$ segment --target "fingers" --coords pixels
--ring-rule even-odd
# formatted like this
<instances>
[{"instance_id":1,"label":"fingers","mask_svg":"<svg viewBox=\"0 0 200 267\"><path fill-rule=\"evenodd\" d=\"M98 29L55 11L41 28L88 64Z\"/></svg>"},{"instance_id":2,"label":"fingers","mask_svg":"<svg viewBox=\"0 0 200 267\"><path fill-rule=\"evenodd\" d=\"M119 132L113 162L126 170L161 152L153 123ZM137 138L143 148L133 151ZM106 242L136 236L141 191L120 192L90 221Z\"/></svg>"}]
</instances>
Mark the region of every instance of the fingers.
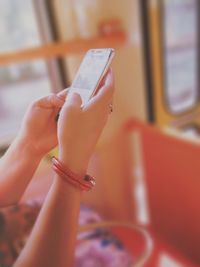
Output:
<instances>
[{"instance_id":1,"label":"fingers","mask_svg":"<svg viewBox=\"0 0 200 267\"><path fill-rule=\"evenodd\" d=\"M69 89L71 88L67 88L63 90L58 93L57 94L58 97L64 101L65 101L66 98L69 92Z\"/></svg>"},{"instance_id":2,"label":"fingers","mask_svg":"<svg viewBox=\"0 0 200 267\"><path fill-rule=\"evenodd\" d=\"M54 108L58 108L58 109L62 107L65 102L65 100L69 90L69 88L67 88L56 94L53 93L49 95L39 99L40 100L35 101L35 105L40 107L43 108L47 108L51 109Z\"/></svg>"},{"instance_id":3,"label":"fingers","mask_svg":"<svg viewBox=\"0 0 200 267\"><path fill-rule=\"evenodd\" d=\"M77 107L81 108L82 102L80 95L77 93L70 93L67 98L65 102L65 105L63 106L68 107L70 106L71 107Z\"/></svg>"},{"instance_id":4,"label":"fingers","mask_svg":"<svg viewBox=\"0 0 200 267\"><path fill-rule=\"evenodd\" d=\"M51 97L49 99L50 103L51 101L52 107L58 108L61 108L64 104L67 96L69 92L69 88L67 88L63 90L56 94L51 95Z\"/></svg>"},{"instance_id":5,"label":"fingers","mask_svg":"<svg viewBox=\"0 0 200 267\"><path fill-rule=\"evenodd\" d=\"M107 74L105 78L105 80L103 85L100 89L98 93L95 97L96 97L97 101L99 101L103 103L105 103L103 102L109 103L113 96L114 90L114 83L112 71L110 70Z\"/></svg>"},{"instance_id":6,"label":"fingers","mask_svg":"<svg viewBox=\"0 0 200 267\"><path fill-rule=\"evenodd\" d=\"M114 79L112 70L110 69L108 73L107 74L104 84L102 87L104 87L104 89L102 88L103 89L99 91L99 93L100 95L102 90L102 94L106 94L104 93L107 92L107 97L113 97L114 91Z\"/></svg>"},{"instance_id":7,"label":"fingers","mask_svg":"<svg viewBox=\"0 0 200 267\"><path fill-rule=\"evenodd\" d=\"M105 81L109 72L112 72L111 68L109 68L101 80L98 87L97 92L98 92L101 87L105 84Z\"/></svg>"},{"instance_id":8,"label":"fingers","mask_svg":"<svg viewBox=\"0 0 200 267\"><path fill-rule=\"evenodd\" d=\"M108 106L112 101L114 90L114 84L113 75L111 70L110 69L105 78L105 80L103 85L95 96L90 100L86 106L89 108L89 106L95 106L93 105L100 106Z\"/></svg>"},{"instance_id":9,"label":"fingers","mask_svg":"<svg viewBox=\"0 0 200 267\"><path fill-rule=\"evenodd\" d=\"M62 107L62 106L64 102L63 100L59 98L56 94L51 94L47 96L40 99L35 102L35 106L36 105L39 107L49 109L55 108L59 108Z\"/></svg>"}]
</instances>

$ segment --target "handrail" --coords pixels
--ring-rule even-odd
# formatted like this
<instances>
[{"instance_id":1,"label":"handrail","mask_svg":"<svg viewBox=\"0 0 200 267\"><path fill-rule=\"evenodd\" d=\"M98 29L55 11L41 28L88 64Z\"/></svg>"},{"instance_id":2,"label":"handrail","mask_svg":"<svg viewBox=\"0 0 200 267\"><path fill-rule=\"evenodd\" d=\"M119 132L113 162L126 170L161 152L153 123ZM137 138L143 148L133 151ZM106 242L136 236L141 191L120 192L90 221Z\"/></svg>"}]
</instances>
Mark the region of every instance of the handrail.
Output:
<instances>
[{"instance_id":1,"label":"handrail","mask_svg":"<svg viewBox=\"0 0 200 267\"><path fill-rule=\"evenodd\" d=\"M0 53L0 65L6 65L26 61L38 59L47 59L61 57L74 54L82 53L87 51L88 49L93 48L110 47L117 48L127 43L127 38L126 34L122 32L108 36L98 37L93 38L89 39L79 39L68 41L63 41L55 42L39 46L23 49L8 53Z\"/></svg>"}]
</instances>

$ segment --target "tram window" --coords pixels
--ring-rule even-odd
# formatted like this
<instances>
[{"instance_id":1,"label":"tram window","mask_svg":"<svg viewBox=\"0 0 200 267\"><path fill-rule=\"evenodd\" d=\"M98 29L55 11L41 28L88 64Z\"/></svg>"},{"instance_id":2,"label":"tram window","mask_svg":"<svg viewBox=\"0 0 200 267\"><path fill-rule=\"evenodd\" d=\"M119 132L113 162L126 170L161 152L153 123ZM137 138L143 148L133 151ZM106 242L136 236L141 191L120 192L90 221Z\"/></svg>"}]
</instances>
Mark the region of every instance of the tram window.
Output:
<instances>
[{"instance_id":1,"label":"tram window","mask_svg":"<svg viewBox=\"0 0 200 267\"><path fill-rule=\"evenodd\" d=\"M164 92L167 108L170 112L175 114L184 112L189 110L197 105L198 97L198 16L198 0L162 0L161 3L162 12L163 38L164 62L164 82L165 80Z\"/></svg>"},{"instance_id":2,"label":"tram window","mask_svg":"<svg viewBox=\"0 0 200 267\"><path fill-rule=\"evenodd\" d=\"M26 62L18 64L14 64L6 66L0 66L0 142L0 146L7 146L14 137L20 125L24 113L29 103L35 99L47 94L51 91L51 83L46 62L42 60L38 60L36 61ZM0 53L9 52L24 48L36 46L42 43L39 32L39 27L33 4L33 0L0 0Z\"/></svg>"}]
</instances>

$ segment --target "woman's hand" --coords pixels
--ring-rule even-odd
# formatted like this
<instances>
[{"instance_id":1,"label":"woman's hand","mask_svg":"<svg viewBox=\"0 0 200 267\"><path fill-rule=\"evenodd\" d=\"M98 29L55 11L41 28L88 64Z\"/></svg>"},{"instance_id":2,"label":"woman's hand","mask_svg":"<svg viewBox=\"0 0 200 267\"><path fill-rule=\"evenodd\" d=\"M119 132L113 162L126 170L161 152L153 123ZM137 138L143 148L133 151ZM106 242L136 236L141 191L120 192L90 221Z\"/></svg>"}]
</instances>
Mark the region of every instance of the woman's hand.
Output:
<instances>
[{"instance_id":1,"label":"woman's hand","mask_svg":"<svg viewBox=\"0 0 200 267\"><path fill-rule=\"evenodd\" d=\"M110 105L112 101L114 89L113 80L113 76L111 71L109 71L99 89L97 94L92 98L89 101L82 109L81 104L82 104L80 96L77 94L69 95L60 113L60 116L58 122L58 132L59 154L59 159L67 166L73 171L80 174L84 174L87 168L88 162L95 147L98 139L105 125L109 115L110 111Z\"/></svg>"},{"instance_id":2,"label":"woman's hand","mask_svg":"<svg viewBox=\"0 0 200 267\"><path fill-rule=\"evenodd\" d=\"M57 128L56 117L65 102L66 97L68 89L66 89L57 94L51 94L47 96L33 102L28 109L23 120L22 125L18 137L25 144L30 148L32 152L39 156L43 156L56 146L58 142L57 137Z\"/></svg>"}]
</instances>

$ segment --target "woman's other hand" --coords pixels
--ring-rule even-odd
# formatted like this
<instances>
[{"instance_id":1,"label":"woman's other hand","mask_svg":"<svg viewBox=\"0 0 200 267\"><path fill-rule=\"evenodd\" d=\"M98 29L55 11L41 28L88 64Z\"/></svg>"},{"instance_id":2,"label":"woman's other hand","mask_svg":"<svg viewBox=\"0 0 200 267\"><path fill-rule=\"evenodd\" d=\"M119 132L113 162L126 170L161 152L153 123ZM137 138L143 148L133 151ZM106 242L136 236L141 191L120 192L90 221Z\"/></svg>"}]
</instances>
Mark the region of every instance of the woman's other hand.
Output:
<instances>
[{"instance_id":1,"label":"woman's other hand","mask_svg":"<svg viewBox=\"0 0 200 267\"><path fill-rule=\"evenodd\" d=\"M82 103L79 95L75 93L73 95L69 95L60 113L60 116L58 122L58 132L59 154L59 159L67 166L73 171L80 174L85 174L87 166L92 153L95 147L99 137L107 121L110 111L110 106L112 102L114 90L113 75L111 71L109 71L106 76L103 82L100 86L97 94L89 100L89 102L83 107L81 107Z\"/></svg>"},{"instance_id":2,"label":"woman's other hand","mask_svg":"<svg viewBox=\"0 0 200 267\"><path fill-rule=\"evenodd\" d=\"M20 131L18 137L23 140L24 143L30 147L33 152L37 155L43 156L56 146L58 142L57 137L57 127L56 118L65 101L68 89L66 89L56 94L51 94L47 96L33 102L29 107L24 117Z\"/></svg>"}]
</instances>

